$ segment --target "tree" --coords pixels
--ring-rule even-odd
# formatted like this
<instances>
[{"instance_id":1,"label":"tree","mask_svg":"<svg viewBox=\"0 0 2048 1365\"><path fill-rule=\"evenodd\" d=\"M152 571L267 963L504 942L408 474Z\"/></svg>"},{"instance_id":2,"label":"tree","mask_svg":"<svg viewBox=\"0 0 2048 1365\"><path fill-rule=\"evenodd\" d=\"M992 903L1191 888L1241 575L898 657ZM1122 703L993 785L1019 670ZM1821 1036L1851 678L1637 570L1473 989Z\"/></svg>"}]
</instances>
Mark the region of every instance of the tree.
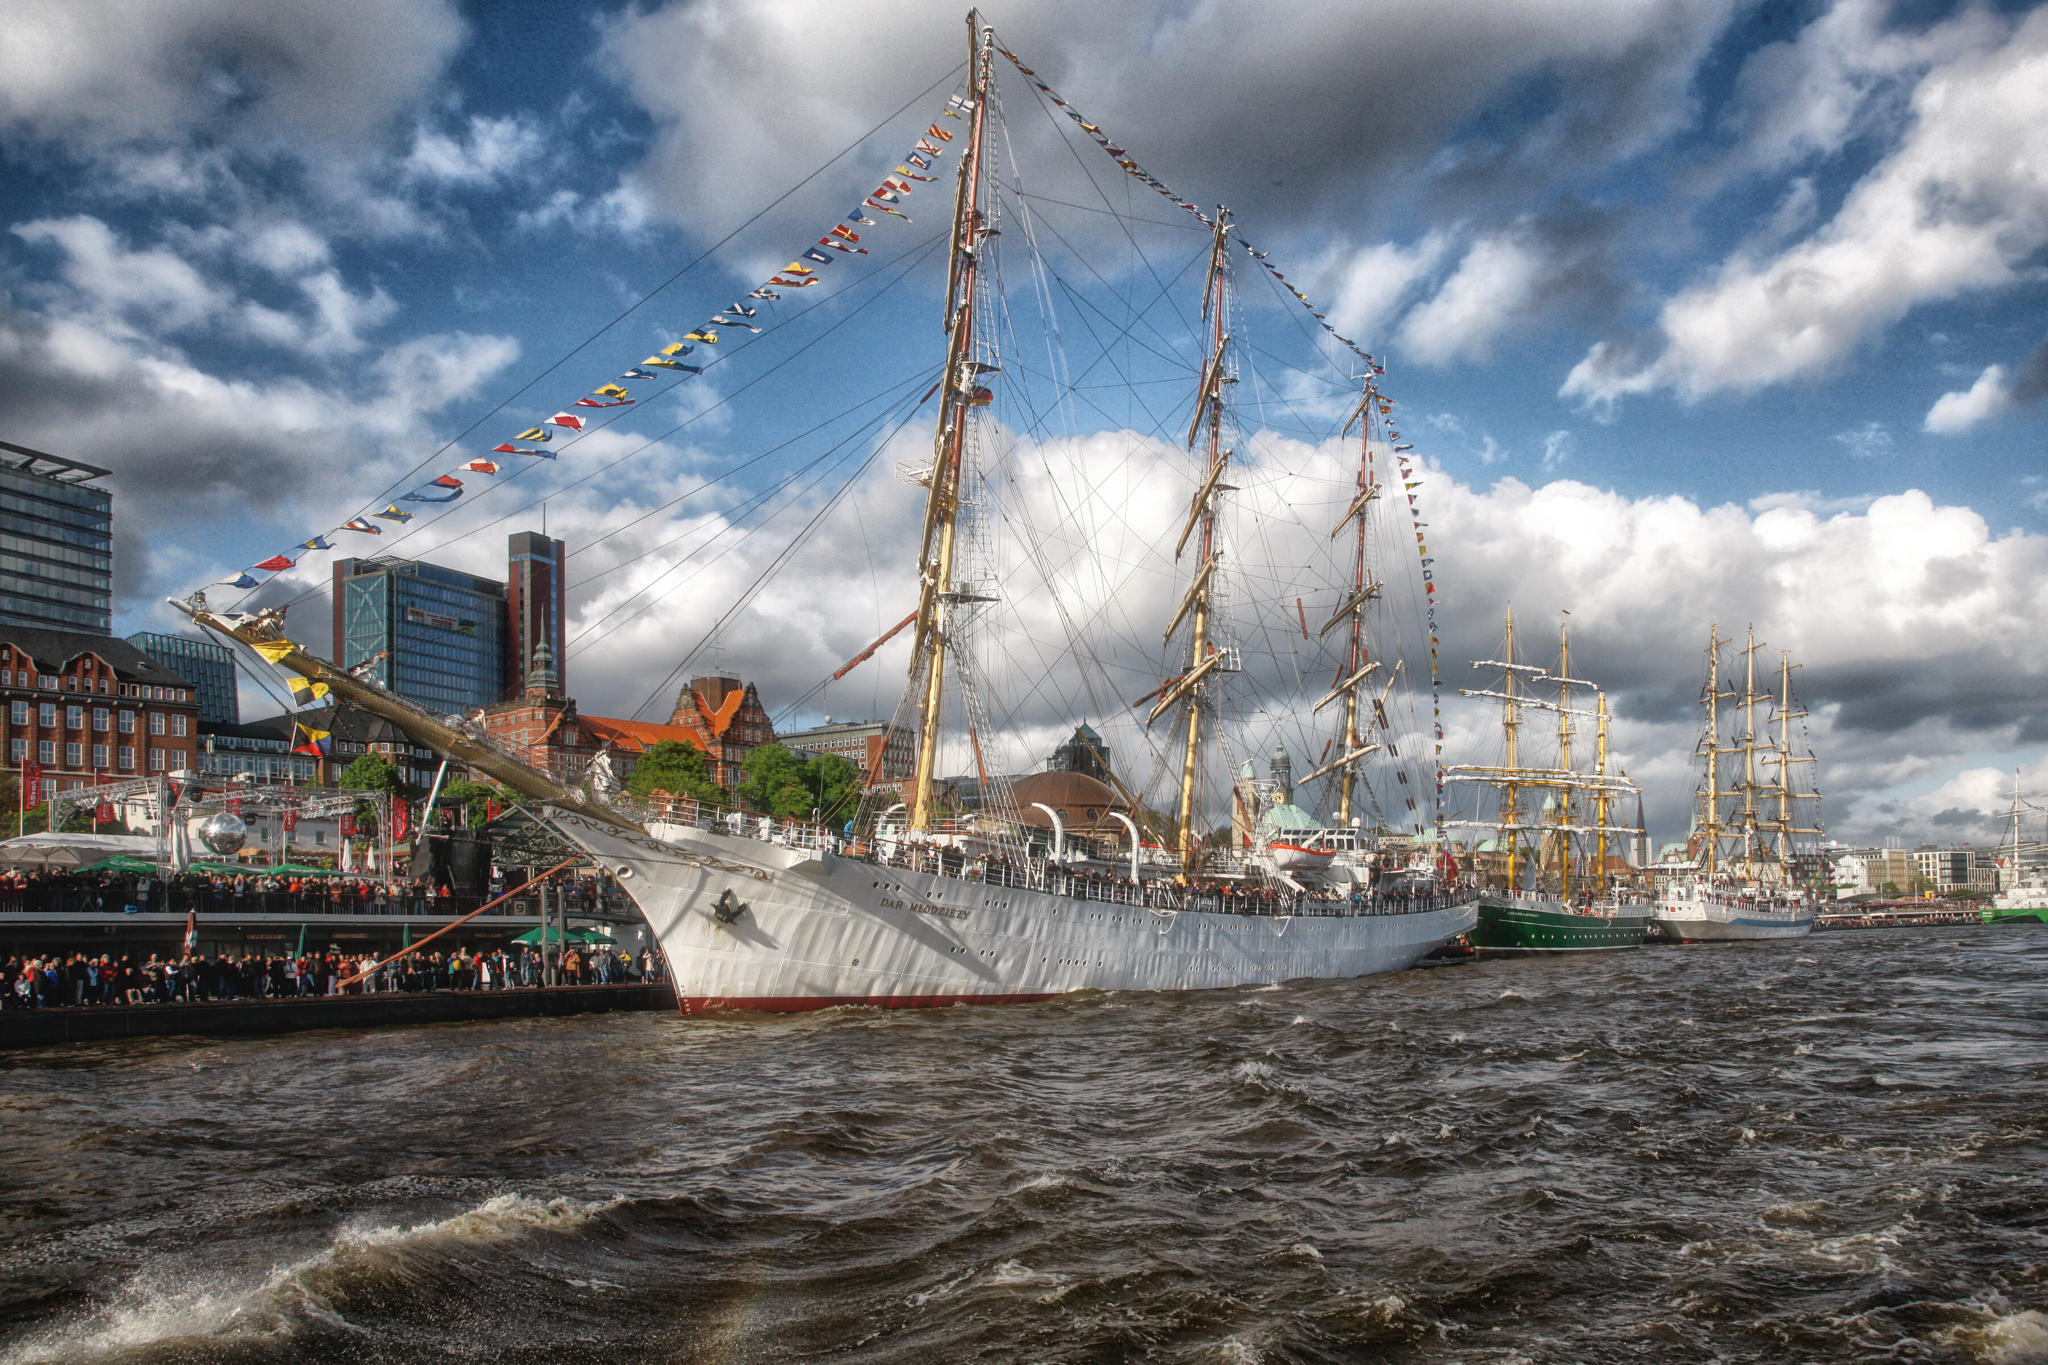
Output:
<instances>
[{"instance_id":1,"label":"tree","mask_svg":"<svg viewBox=\"0 0 2048 1365\"><path fill-rule=\"evenodd\" d=\"M817 802L817 794L807 780L806 761L781 744L762 744L750 750L742 764L742 779L735 793L743 807L784 819L808 820Z\"/></svg>"},{"instance_id":2,"label":"tree","mask_svg":"<svg viewBox=\"0 0 2048 1365\"><path fill-rule=\"evenodd\" d=\"M819 819L826 824L836 824L852 818L864 788L860 767L842 756L826 754L811 758L804 766L804 781L812 795L812 806L820 812Z\"/></svg>"},{"instance_id":3,"label":"tree","mask_svg":"<svg viewBox=\"0 0 2048 1365\"><path fill-rule=\"evenodd\" d=\"M723 804L727 799L714 780L708 757L700 748L683 741L662 740L647 749L635 765L626 783L626 790L643 797L662 791L678 796L688 796L703 802Z\"/></svg>"},{"instance_id":4,"label":"tree","mask_svg":"<svg viewBox=\"0 0 2048 1365\"><path fill-rule=\"evenodd\" d=\"M342 789L399 794L403 791L397 769L382 756L374 753L367 753L351 763L337 781Z\"/></svg>"}]
</instances>

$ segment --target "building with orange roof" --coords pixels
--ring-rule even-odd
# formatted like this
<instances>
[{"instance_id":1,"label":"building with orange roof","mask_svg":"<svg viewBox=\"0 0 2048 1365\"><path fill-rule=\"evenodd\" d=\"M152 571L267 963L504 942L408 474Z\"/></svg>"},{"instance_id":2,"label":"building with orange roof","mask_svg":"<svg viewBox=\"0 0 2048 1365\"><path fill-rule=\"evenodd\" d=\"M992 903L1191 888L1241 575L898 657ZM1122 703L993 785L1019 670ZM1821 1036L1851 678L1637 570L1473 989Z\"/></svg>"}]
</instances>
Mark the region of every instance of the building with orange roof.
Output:
<instances>
[{"instance_id":1,"label":"building with orange roof","mask_svg":"<svg viewBox=\"0 0 2048 1365\"><path fill-rule=\"evenodd\" d=\"M682 689L667 724L580 714L573 699L563 695L545 658L530 673L522 696L483 710L485 733L524 761L571 785L581 781L590 764L602 753L610 753L615 774L623 780L650 746L669 739L701 749L709 759L715 781L729 790L738 783L746 754L759 745L776 741L773 728L753 684L726 677L698 677Z\"/></svg>"}]
</instances>

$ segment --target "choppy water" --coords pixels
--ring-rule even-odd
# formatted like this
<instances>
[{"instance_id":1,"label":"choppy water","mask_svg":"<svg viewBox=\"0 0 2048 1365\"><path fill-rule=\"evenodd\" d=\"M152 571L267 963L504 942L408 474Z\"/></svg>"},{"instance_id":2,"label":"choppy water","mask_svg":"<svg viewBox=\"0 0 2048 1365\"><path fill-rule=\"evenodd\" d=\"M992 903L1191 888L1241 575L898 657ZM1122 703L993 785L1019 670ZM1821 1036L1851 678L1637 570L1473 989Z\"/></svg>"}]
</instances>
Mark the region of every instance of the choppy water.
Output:
<instances>
[{"instance_id":1,"label":"choppy water","mask_svg":"<svg viewBox=\"0 0 2048 1365\"><path fill-rule=\"evenodd\" d=\"M2048 1361L2048 929L1839 933L1788 945L1646 950L1589 959L1484 963L1357 981L1175 996L1080 996L1040 1006L775 1017L602 1016L224 1042L155 1041L0 1056L0 1362L96 1360L1119 1361Z\"/></svg>"}]
</instances>

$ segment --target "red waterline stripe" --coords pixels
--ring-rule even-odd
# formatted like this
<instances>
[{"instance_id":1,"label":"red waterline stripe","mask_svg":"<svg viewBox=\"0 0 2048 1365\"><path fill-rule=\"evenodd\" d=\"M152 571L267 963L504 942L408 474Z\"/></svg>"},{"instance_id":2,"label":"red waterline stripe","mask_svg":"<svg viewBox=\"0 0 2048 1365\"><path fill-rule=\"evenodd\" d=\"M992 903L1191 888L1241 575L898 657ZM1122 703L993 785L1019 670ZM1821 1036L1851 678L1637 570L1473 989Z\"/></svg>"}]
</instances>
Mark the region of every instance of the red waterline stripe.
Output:
<instances>
[{"instance_id":1,"label":"red waterline stripe","mask_svg":"<svg viewBox=\"0 0 2048 1365\"><path fill-rule=\"evenodd\" d=\"M851 1005L885 1008L938 1008L961 1004L985 1005L1034 1002L1055 998L1058 992L1039 993L850 996L838 997L796 996L770 997L679 997L680 1010L685 1015L717 1010L733 1010L771 1012L799 1012Z\"/></svg>"}]
</instances>

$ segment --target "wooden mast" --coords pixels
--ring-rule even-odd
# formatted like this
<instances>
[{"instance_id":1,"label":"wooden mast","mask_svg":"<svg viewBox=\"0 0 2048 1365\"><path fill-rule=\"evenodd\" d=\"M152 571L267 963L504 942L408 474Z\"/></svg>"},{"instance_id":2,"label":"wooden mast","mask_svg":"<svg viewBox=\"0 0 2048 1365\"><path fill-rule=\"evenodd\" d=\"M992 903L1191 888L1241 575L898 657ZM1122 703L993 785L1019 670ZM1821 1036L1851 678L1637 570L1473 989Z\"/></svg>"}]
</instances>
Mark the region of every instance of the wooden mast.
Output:
<instances>
[{"instance_id":1,"label":"wooden mast","mask_svg":"<svg viewBox=\"0 0 2048 1365\"><path fill-rule=\"evenodd\" d=\"M1745 653L1744 734L1742 749L1744 762L1742 822L1743 849L1742 858L1743 874L1753 879L1756 875L1757 817L1756 795L1757 789L1755 756L1757 748L1756 717L1755 657L1757 646L1752 625L1748 630Z\"/></svg>"},{"instance_id":2,"label":"wooden mast","mask_svg":"<svg viewBox=\"0 0 2048 1365\"><path fill-rule=\"evenodd\" d=\"M1356 780L1355 759L1363 744L1358 719L1359 705L1358 688L1371 668L1363 630L1363 608L1369 599L1367 577L1368 523L1367 507L1376 493L1370 437L1372 422L1371 406L1377 396L1371 374L1366 375L1360 409L1361 460L1356 483L1356 495L1345 519L1355 514L1357 522L1351 600L1352 604L1348 662L1343 675L1350 685L1346 687L1342 750L1345 758L1339 771L1338 826L1350 828Z\"/></svg>"},{"instance_id":3,"label":"wooden mast","mask_svg":"<svg viewBox=\"0 0 2048 1365\"><path fill-rule=\"evenodd\" d=\"M954 554L966 429L979 374L974 363L975 304L982 219L980 204L987 81L993 35L980 24L977 10L967 14L970 43L968 89L970 125L958 177L944 321L948 336L947 359L920 554L920 592L911 665L911 678L924 674L908 827L912 834L930 829L953 586Z\"/></svg>"},{"instance_id":4,"label":"wooden mast","mask_svg":"<svg viewBox=\"0 0 2048 1365\"><path fill-rule=\"evenodd\" d=\"M1215 497L1228 488L1219 479L1231 452L1222 445L1222 386L1232 381L1226 371L1225 288L1227 281L1227 242L1231 227L1227 211L1219 208L1214 225L1211 256L1204 292L1203 320L1209 325L1209 350L1186 443L1192 448L1206 426L1207 452L1204 481L1190 510L1190 529L1199 527L1198 564L1188 596L1165 634L1168 640L1183 618L1189 622L1188 669L1167 690L1146 720L1150 724L1177 702L1185 701L1185 731L1176 819L1177 849L1183 879L1192 874L1195 848L1195 795L1207 675L1221 666L1221 658L1210 639L1213 570L1217 561ZM1180 542L1183 550L1188 539L1185 531Z\"/></svg>"},{"instance_id":5,"label":"wooden mast","mask_svg":"<svg viewBox=\"0 0 2048 1365\"><path fill-rule=\"evenodd\" d=\"M1596 893L1604 894L1607 889L1607 846L1609 795L1605 781L1607 766L1608 740L1608 714L1604 689L1597 692L1597 709L1596 774L1601 781L1596 790L1596 822L1598 829L1596 840Z\"/></svg>"},{"instance_id":6,"label":"wooden mast","mask_svg":"<svg viewBox=\"0 0 2048 1365\"><path fill-rule=\"evenodd\" d=\"M1510 604L1505 615L1505 655L1503 721L1505 737L1505 768L1509 776L1503 785L1500 812L1501 829L1507 840L1507 891L1513 895L1517 886L1517 839L1519 832L1518 786L1513 779L1519 767L1517 740L1519 721L1515 684L1516 679L1513 611Z\"/></svg>"},{"instance_id":7,"label":"wooden mast","mask_svg":"<svg viewBox=\"0 0 2048 1365\"><path fill-rule=\"evenodd\" d=\"M1706 767L1706 780L1699 828L1703 843L1701 859L1703 872L1711 877L1717 867L1721 826L1719 816L1721 791L1718 786L1718 759L1720 752L1718 703L1722 695L1718 673L1721 647L1725 642L1718 635L1718 620L1710 623L1709 671L1704 703L1707 708L1704 748Z\"/></svg>"},{"instance_id":8,"label":"wooden mast","mask_svg":"<svg viewBox=\"0 0 2048 1365\"><path fill-rule=\"evenodd\" d=\"M1569 659L1568 654L1568 621L1561 619L1558 685L1558 740L1559 744L1558 769L1568 772L1572 767ZM1560 899L1568 903L1571 891L1572 844L1570 834L1562 832L1571 826L1571 788L1568 784L1560 787L1556 797L1556 821L1561 831L1559 837Z\"/></svg>"}]
</instances>

